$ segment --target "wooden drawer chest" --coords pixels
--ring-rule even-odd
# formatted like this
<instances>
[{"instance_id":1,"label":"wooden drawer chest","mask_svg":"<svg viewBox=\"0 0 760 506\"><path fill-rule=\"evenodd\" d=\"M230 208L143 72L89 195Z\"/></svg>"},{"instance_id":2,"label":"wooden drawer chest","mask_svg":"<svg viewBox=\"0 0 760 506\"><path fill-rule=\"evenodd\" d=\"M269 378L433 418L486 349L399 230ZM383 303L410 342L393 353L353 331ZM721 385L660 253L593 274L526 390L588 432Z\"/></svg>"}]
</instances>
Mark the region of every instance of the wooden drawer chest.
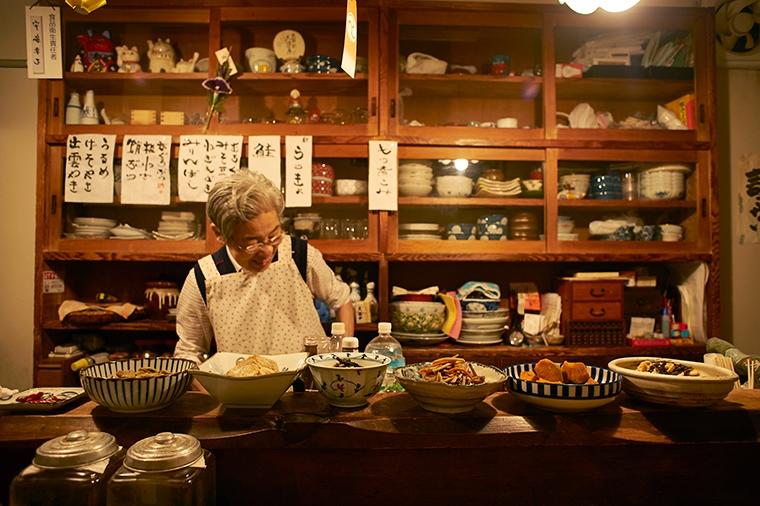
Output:
<instances>
[{"instance_id":1,"label":"wooden drawer chest","mask_svg":"<svg viewBox=\"0 0 760 506\"><path fill-rule=\"evenodd\" d=\"M625 345L624 289L627 279L615 279L593 280L563 278L559 284L558 291L562 299L562 312L560 322L560 329L568 345Z\"/></svg>"}]
</instances>

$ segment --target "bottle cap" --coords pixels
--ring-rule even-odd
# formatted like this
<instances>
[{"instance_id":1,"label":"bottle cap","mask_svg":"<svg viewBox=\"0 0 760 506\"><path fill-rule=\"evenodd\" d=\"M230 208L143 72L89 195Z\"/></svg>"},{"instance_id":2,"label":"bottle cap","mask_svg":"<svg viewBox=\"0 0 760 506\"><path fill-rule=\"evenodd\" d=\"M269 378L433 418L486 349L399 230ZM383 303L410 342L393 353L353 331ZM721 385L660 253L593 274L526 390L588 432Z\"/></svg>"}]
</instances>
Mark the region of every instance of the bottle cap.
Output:
<instances>
[{"instance_id":1,"label":"bottle cap","mask_svg":"<svg viewBox=\"0 0 760 506\"><path fill-rule=\"evenodd\" d=\"M357 337L348 336L343 338L342 343L342 347L343 351L354 350L358 351L359 347L359 341Z\"/></svg>"},{"instance_id":2,"label":"bottle cap","mask_svg":"<svg viewBox=\"0 0 760 506\"><path fill-rule=\"evenodd\" d=\"M392 326L390 322L382 322L378 323L378 332L382 334L387 334L391 332Z\"/></svg>"},{"instance_id":3,"label":"bottle cap","mask_svg":"<svg viewBox=\"0 0 760 506\"><path fill-rule=\"evenodd\" d=\"M342 322L333 322L331 326L331 334L335 335L336 334L345 334L345 324Z\"/></svg>"}]
</instances>

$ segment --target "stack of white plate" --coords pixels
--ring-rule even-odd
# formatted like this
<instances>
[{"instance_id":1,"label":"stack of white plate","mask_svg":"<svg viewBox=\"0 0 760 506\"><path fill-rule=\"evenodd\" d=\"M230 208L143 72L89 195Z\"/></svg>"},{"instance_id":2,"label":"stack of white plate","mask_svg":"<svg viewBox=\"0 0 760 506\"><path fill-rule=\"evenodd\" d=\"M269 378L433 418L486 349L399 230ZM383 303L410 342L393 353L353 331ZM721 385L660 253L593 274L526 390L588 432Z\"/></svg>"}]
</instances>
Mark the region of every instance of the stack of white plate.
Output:
<instances>
[{"instance_id":1,"label":"stack of white plate","mask_svg":"<svg viewBox=\"0 0 760 506\"><path fill-rule=\"evenodd\" d=\"M110 229L111 239L133 240L138 239L151 239L151 234L146 230L132 227L127 224L122 224L118 226Z\"/></svg>"},{"instance_id":2,"label":"stack of white plate","mask_svg":"<svg viewBox=\"0 0 760 506\"><path fill-rule=\"evenodd\" d=\"M444 332L432 333L424 333L420 334L399 332L393 331L391 335L404 345L417 345L421 346L438 344L447 340L448 336Z\"/></svg>"},{"instance_id":3,"label":"stack of white plate","mask_svg":"<svg viewBox=\"0 0 760 506\"><path fill-rule=\"evenodd\" d=\"M662 236L661 240L667 242L675 242L683 240L683 227L678 225L670 224L661 224L660 227L662 232Z\"/></svg>"},{"instance_id":4,"label":"stack of white plate","mask_svg":"<svg viewBox=\"0 0 760 506\"><path fill-rule=\"evenodd\" d=\"M71 232L64 234L70 238L107 238L111 236L110 230L117 225L116 221L111 219L94 217L75 217L71 224Z\"/></svg>"},{"instance_id":5,"label":"stack of white plate","mask_svg":"<svg viewBox=\"0 0 760 506\"><path fill-rule=\"evenodd\" d=\"M403 223L399 225L399 240L441 240L440 229L440 225L436 223Z\"/></svg>"},{"instance_id":6,"label":"stack of white plate","mask_svg":"<svg viewBox=\"0 0 760 506\"><path fill-rule=\"evenodd\" d=\"M399 194L402 196L427 196L432 192L433 186L433 175L432 162L410 162L399 165Z\"/></svg>"},{"instance_id":7,"label":"stack of white plate","mask_svg":"<svg viewBox=\"0 0 760 506\"><path fill-rule=\"evenodd\" d=\"M519 196L522 192L521 181L519 177L508 181L497 181L481 178L476 181L476 196L491 197Z\"/></svg>"},{"instance_id":8,"label":"stack of white plate","mask_svg":"<svg viewBox=\"0 0 760 506\"><path fill-rule=\"evenodd\" d=\"M498 344L502 342L502 336L506 328L509 318L508 309L504 308L500 308L492 311L464 311L462 319L462 328L458 342L462 344L484 345L493 344Z\"/></svg>"},{"instance_id":9,"label":"stack of white plate","mask_svg":"<svg viewBox=\"0 0 760 506\"><path fill-rule=\"evenodd\" d=\"M151 233L155 238L161 240L184 240L194 238L196 229L195 216L193 212L179 212L163 211L157 230Z\"/></svg>"}]
</instances>

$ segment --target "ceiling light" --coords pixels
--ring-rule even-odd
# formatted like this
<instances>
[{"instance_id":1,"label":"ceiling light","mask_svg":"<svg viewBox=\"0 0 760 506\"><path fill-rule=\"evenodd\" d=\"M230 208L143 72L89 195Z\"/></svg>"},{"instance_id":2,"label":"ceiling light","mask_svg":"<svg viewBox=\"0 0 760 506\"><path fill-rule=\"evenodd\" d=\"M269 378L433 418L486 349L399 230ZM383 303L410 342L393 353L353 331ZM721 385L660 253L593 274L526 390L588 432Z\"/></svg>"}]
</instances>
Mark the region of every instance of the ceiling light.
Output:
<instances>
[{"instance_id":1,"label":"ceiling light","mask_svg":"<svg viewBox=\"0 0 760 506\"><path fill-rule=\"evenodd\" d=\"M568 5L572 10L580 14L590 14L601 8L609 12L621 12L629 9L638 3L640 0L559 0L559 3Z\"/></svg>"}]
</instances>

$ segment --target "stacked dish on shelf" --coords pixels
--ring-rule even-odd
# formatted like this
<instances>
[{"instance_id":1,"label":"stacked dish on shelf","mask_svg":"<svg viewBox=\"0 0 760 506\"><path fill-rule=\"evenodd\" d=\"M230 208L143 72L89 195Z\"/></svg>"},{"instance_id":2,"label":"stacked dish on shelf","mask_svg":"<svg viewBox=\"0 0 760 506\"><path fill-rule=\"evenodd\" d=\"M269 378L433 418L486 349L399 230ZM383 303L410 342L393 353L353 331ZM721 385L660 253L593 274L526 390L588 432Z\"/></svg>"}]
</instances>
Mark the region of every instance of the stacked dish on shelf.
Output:
<instances>
[{"instance_id":1,"label":"stacked dish on shelf","mask_svg":"<svg viewBox=\"0 0 760 506\"><path fill-rule=\"evenodd\" d=\"M401 223L399 226L399 240L441 240L440 229L440 225L436 223Z\"/></svg>"},{"instance_id":2,"label":"stacked dish on shelf","mask_svg":"<svg viewBox=\"0 0 760 506\"><path fill-rule=\"evenodd\" d=\"M502 335L507 328L509 317L509 310L506 308L496 308L496 309L481 311L462 311L462 329L459 338L457 342L463 344L481 345L498 344L502 342Z\"/></svg>"},{"instance_id":3,"label":"stacked dish on shelf","mask_svg":"<svg viewBox=\"0 0 760 506\"><path fill-rule=\"evenodd\" d=\"M558 199L582 199L587 196L590 183L590 174L573 174L565 174L560 176Z\"/></svg>"},{"instance_id":4,"label":"stacked dish on shelf","mask_svg":"<svg viewBox=\"0 0 760 506\"><path fill-rule=\"evenodd\" d=\"M151 239L151 234L147 230L133 227L128 224L121 224L109 230L111 234L111 239L131 240Z\"/></svg>"},{"instance_id":5,"label":"stacked dish on shelf","mask_svg":"<svg viewBox=\"0 0 760 506\"><path fill-rule=\"evenodd\" d=\"M403 344L420 345L430 345L437 344L446 340L448 336L441 331L446 315L446 308L444 303L437 301L433 295L423 294L406 294L395 298L390 304L390 311L392 327L392 335Z\"/></svg>"},{"instance_id":6,"label":"stacked dish on shelf","mask_svg":"<svg viewBox=\"0 0 760 506\"><path fill-rule=\"evenodd\" d=\"M521 195L522 191L521 181L519 177L506 181L498 181L479 177L476 183L477 192L476 192L475 196L482 197L502 197L517 196Z\"/></svg>"},{"instance_id":7,"label":"stacked dish on shelf","mask_svg":"<svg viewBox=\"0 0 760 506\"><path fill-rule=\"evenodd\" d=\"M159 240L186 240L195 237L195 216L193 212L181 212L163 211L159 222L157 230L152 232L153 237Z\"/></svg>"},{"instance_id":8,"label":"stacked dish on shelf","mask_svg":"<svg viewBox=\"0 0 760 506\"><path fill-rule=\"evenodd\" d=\"M96 217L77 217L72 220L70 231L65 233L66 238L105 239L111 237L111 229L117 225L116 221L111 219Z\"/></svg>"},{"instance_id":9,"label":"stacked dish on shelf","mask_svg":"<svg viewBox=\"0 0 760 506\"><path fill-rule=\"evenodd\" d=\"M685 176L691 171L690 167L683 165L664 165L643 170L640 175L640 186L639 188L641 196L646 199L680 199L684 198L685 192Z\"/></svg>"},{"instance_id":10,"label":"stacked dish on shelf","mask_svg":"<svg viewBox=\"0 0 760 506\"><path fill-rule=\"evenodd\" d=\"M415 196L420 197L429 195L432 191L433 187L433 170L430 162L424 161L410 161L399 166L399 194L402 196Z\"/></svg>"}]
</instances>

